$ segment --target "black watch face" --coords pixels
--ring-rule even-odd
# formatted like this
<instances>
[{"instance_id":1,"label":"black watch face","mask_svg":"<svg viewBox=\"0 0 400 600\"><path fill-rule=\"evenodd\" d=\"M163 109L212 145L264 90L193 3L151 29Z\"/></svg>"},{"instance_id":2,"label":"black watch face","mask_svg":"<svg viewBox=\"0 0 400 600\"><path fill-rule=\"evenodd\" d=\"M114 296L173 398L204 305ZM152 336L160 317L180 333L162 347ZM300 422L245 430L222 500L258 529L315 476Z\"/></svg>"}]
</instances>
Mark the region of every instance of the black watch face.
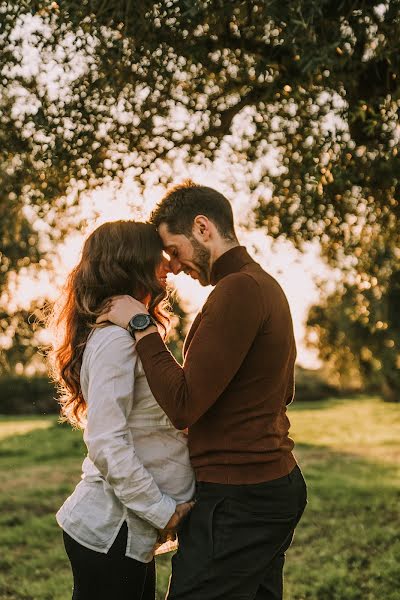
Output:
<instances>
[{"instance_id":1,"label":"black watch face","mask_svg":"<svg viewBox=\"0 0 400 600\"><path fill-rule=\"evenodd\" d=\"M132 327L139 330L145 328L149 325L150 319L149 315L143 314L139 314L132 318L131 323Z\"/></svg>"}]
</instances>

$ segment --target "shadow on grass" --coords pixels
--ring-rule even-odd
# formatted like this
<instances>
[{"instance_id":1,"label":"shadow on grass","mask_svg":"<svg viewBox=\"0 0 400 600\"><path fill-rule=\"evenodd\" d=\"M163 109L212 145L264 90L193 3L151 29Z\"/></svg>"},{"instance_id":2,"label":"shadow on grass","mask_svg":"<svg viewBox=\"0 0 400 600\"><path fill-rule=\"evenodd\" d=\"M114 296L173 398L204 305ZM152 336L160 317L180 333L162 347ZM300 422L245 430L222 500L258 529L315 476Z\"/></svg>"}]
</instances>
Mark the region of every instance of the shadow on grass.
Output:
<instances>
[{"instance_id":1,"label":"shadow on grass","mask_svg":"<svg viewBox=\"0 0 400 600\"><path fill-rule=\"evenodd\" d=\"M342 452L327 446L303 443L297 443L296 448L296 456L306 478L322 490L325 486L331 498L344 492L355 491L349 499L350 501L355 500L355 492L362 494L364 490L375 490L381 495L383 488L392 490L400 496L400 481L398 465L362 457L358 454L350 452Z\"/></svg>"}]
</instances>

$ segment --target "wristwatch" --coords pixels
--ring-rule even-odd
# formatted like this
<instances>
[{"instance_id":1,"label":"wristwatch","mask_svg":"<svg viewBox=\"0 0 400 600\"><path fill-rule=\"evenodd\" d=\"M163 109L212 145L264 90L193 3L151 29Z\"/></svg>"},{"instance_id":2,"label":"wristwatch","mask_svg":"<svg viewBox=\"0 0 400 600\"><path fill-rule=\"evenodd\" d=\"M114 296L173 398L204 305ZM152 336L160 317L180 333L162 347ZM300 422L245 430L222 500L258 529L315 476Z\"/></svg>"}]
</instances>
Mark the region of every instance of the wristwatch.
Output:
<instances>
[{"instance_id":1,"label":"wristwatch","mask_svg":"<svg viewBox=\"0 0 400 600\"><path fill-rule=\"evenodd\" d=\"M156 322L150 314L144 313L142 314L137 314L132 317L128 324L127 329L131 336L135 339L135 331L143 331L152 325L158 326Z\"/></svg>"}]
</instances>

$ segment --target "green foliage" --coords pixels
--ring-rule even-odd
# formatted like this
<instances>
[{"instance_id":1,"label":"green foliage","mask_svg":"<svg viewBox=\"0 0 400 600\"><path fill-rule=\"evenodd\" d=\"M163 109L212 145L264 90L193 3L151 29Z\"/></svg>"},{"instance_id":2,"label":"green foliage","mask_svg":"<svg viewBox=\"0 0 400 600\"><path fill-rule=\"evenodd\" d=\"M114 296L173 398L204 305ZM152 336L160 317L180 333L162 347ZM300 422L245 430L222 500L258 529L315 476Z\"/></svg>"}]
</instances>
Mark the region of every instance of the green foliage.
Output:
<instances>
[{"instance_id":1,"label":"green foliage","mask_svg":"<svg viewBox=\"0 0 400 600\"><path fill-rule=\"evenodd\" d=\"M338 382L347 386L351 380L364 382L368 386L379 386L387 400L400 402L400 332L399 311L400 271L396 271L389 279L383 292L375 279L375 286L366 282L362 293L357 285L344 284L331 293L326 294L320 305L311 308L307 324L311 333L316 333L312 345L316 346L322 359L329 365Z\"/></svg>"},{"instance_id":2,"label":"green foliage","mask_svg":"<svg viewBox=\"0 0 400 600\"><path fill-rule=\"evenodd\" d=\"M299 366L296 366L295 381L295 402L302 402L319 401L325 398L334 398L339 396L339 388L329 383L326 378L321 372L313 370L305 369Z\"/></svg>"},{"instance_id":3,"label":"green foliage","mask_svg":"<svg viewBox=\"0 0 400 600\"><path fill-rule=\"evenodd\" d=\"M274 237L284 233L299 247L304 240L319 238L330 261L359 248L359 241L367 235L371 237L370 252L380 256L379 239L387 242L387 254L393 254L398 214L397 137L399 90L399 0L359 4L350 1L317 3L298 0L292 3L248 1L220 2L173 0L169 4L144 2L139 7L121 0L107 4L99 0L82 3L71 0L56 5L37 1L28 5L2 2L6 30L1 38L5 57L2 86L4 109L4 189L17 203L27 199L41 217L54 217L67 206L53 201L71 192L130 174L146 181L145 169L160 169L159 159L170 158L182 147L194 160L214 159L221 151L223 143L228 145L230 161L245 168L259 203L258 219ZM31 72L25 67L23 24L31 28L38 56ZM262 159L272 147L278 154L277 168L272 172ZM61 71L58 83L50 86L42 75L52 69ZM15 114L21 87L31 105ZM267 202L264 185L273 184L272 200ZM235 135L239 113L242 123L240 136Z\"/></svg>"},{"instance_id":4,"label":"green foliage","mask_svg":"<svg viewBox=\"0 0 400 600\"><path fill-rule=\"evenodd\" d=\"M143 185L156 173L163 184L172 176L167 164L179 157L207 166L209 160L224 157L235 172L240 171L250 189L257 223L273 237L286 236L300 249L307 240L318 240L327 262L342 269L348 285L354 284L366 305L365 284L375 287L384 298L389 278L398 268L400 254L398 148L399 138L400 0L357 2L341 0L279 2L203 0L135 3L118 0L107 3L102 0L47 2L40 0L18 3L2 0L0 6L4 26L0 39L1 64L0 93L1 122L0 147L0 181L4 200L0 205L0 288L5 286L10 273L45 259L37 236L58 240L66 231L81 191L131 176Z\"/></svg>"},{"instance_id":5,"label":"green foliage","mask_svg":"<svg viewBox=\"0 0 400 600\"><path fill-rule=\"evenodd\" d=\"M56 399L57 394L54 385L51 384L47 377L37 375L32 377L13 375L0 376L0 414L11 414L15 415L30 414L58 414L59 410L59 406Z\"/></svg>"},{"instance_id":6,"label":"green foliage","mask_svg":"<svg viewBox=\"0 0 400 600\"><path fill-rule=\"evenodd\" d=\"M28 366L34 370L43 372L45 370L44 359L44 346L40 337L43 332L43 317L45 308L47 304L44 300L37 300L27 309L17 309L12 313L0 310L0 376L7 374L15 374L18 369L20 375Z\"/></svg>"},{"instance_id":7,"label":"green foliage","mask_svg":"<svg viewBox=\"0 0 400 600\"><path fill-rule=\"evenodd\" d=\"M290 409L293 435L297 443L296 453L308 483L309 503L287 556L285 571L286 599L291 600L351 600L383 598L387 600L397 600L400 583L398 566L400 551L396 521L400 488L398 465L400 430L400 417L397 405L384 405L376 399L369 398L361 400L294 404ZM0 494L0 597L16 600L64 600L71 595L72 580L69 564L64 552L60 530L55 521L54 514L79 480L81 463L85 454L81 432L55 424L54 419L49 419L48 428L18 435L24 425L35 427L36 419L0 418L0 473L2 484ZM170 568L170 554L158 558L158 600L164 599Z\"/></svg>"}]
</instances>

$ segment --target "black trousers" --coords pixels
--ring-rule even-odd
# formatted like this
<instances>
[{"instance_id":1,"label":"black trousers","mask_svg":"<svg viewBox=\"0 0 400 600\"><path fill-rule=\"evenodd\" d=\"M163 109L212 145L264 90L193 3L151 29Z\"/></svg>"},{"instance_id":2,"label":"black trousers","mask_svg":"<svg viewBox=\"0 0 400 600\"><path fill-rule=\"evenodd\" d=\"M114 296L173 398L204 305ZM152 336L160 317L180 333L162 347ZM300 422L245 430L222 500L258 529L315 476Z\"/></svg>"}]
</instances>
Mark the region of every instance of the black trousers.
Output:
<instances>
[{"instance_id":1,"label":"black trousers","mask_svg":"<svg viewBox=\"0 0 400 600\"><path fill-rule=\"evenodd\" d=\"M63 531L64 545L71 564L74 584L72 600L155 600L155 564L154 559L149 563L144 563L125 556L125 552L127 540L127 525L124 523L115 541L107 554L96 552L81 545Z\"/></svg>"},{"instance_id":2,"label":"black trousers","mask_svg":"<svg viewBox=\"0 0 400 600\"><path fill-rule=\"evenodd\" d=\"M289 475L269 482L247 485L231 485L207 483L199 483L197 487L197 503L179 528L179 548L172 560L172 572L167 600L281 600L283 595L283 569L286 551L292 542L295 528L301 517L307 502L306 483L297 465Z\"/></svg>"}]
</instances>

